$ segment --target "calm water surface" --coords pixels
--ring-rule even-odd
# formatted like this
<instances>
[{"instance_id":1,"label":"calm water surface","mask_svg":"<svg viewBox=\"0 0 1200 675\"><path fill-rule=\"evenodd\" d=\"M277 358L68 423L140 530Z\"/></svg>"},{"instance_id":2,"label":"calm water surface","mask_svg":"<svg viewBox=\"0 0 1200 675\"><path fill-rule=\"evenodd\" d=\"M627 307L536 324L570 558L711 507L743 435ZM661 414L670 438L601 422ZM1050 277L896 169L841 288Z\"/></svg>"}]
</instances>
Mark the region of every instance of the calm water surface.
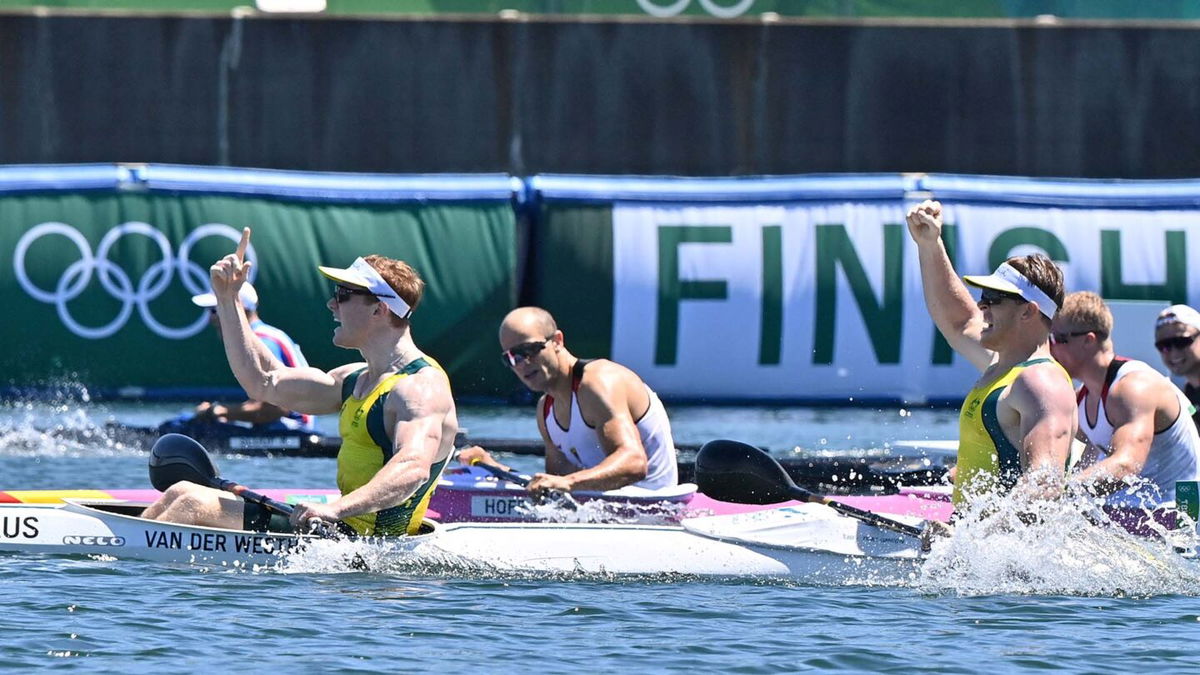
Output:
<instances>
[{"instance_id":1,"label":"calm water surface","mask_svg":"<svg viewBox=\"0 0 1200 675\"><path fill-rule=\"evenodd\" d=\"M354 572L240 572L134 562L0 555L0 667L80 669L104 672L194 671L240 667L300 672L457 671L495 672L624 670L631 672L702 671L989 672L1057 671L1066 672L1195 672L1195 642L1200 633L1200 582L1187 571L1152 565L1121 580L1034 579L1021 573L991 586L963 571L921 576L906 586L825 586L759 581L704 583L674 579L499 579ZM183 408L177 405L10 405L0 408L0 488L147 487L145 455L103 447L64 446L38 431L52 424L89 425L112 419L149 424ZM956 425L953 411L769 408L675 408L670 412L680 442L699 442L716 437L739 438L771 447L845 450L877 448L892 440L953 437ZM333 460L225 458L219 459L222 475L257 487L332 485ZM475 437L533 438L537 433L527 409L464 407L463 423ZM512 458L521 468L535 468L537 458Z\"/></svg>"}]
</instances>

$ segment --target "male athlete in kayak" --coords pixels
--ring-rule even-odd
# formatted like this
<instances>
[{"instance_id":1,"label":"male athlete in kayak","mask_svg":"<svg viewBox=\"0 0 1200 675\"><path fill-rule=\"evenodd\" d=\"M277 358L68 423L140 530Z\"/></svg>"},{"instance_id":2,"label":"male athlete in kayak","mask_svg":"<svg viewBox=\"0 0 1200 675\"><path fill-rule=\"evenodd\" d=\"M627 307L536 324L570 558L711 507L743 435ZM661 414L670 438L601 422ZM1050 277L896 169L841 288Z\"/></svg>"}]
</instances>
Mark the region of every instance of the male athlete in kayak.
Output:
<instances>
[{"instance_id":1,"label":"male athlete in kayak","mask_svg":"<svg viewBox=\"0 0 1200 675\"><path fill-rule=\"evenodd\" d=\"M1191 418L1192 404L1171 381L1144 362L1116 356L1112 338L1113 314L1100 296L1092 292L1069 293L1053 322L1051 352L1073 377L1083 383L1077 394L1079 432L1091 444L1072 479L1087 487L1091 493L1106 496L1110 505L1151 508L1174 504L1176 480L1197 480L1200 467L1200 436Z\"/></svg>"},{"instance_id":2,"label":"male athlete in kayak","mask_svg":"<svg viewBox=\"0 0 1200 675\"><path fill-rule=\"evenodd\" d=\"M656 489L678 484L676 452L666 411L657 396L636 373L621 365L605 359L579 359L566 349L563 333L547 310L535 307L521 307L510 312L503 320L499 334L503 361L526 387L543 394L538 405L537 423L546 448L544 473L535 474L528 487L532 492L616 489L630 485ZM458 459L465 464L484 462L503 467L484 449L476 446L462 449Z\"/></svg>"},{"instance_id":3,"label":"male athlete in kayak","mask_svg":"<svg viewBox=\"0 0 1200 675\"><path fill-rule=\"evenodd\" d=\"M417 272L402 261L379 256L356 259L348 269L320 267L320 272L336 283L328 306L338 324L333 333L334 345L359 351L366 361L345 365L326 372L313 368L287 368L272 355L252 331L236 297L252 263L243 260L251 231L246 228L236 253L220 259L210 270L227 358L238 381L252 398L312 414L340 412L339 429L343 441L338 457L337 483L342 496L329 504L299 503L289 521L260 507L214 489L186 482L176 484L144 512L146 517L175 522L237 529L266 530L300 529L314 519L343 523L360 534L393 535L416 532L438 478L452 453L458 422L448 379L438 364L415 346L410 331L410 316L421 300L424 284Z\"/></svg>"},{"instance_id":4,"label":"male athlete in kayak","mask_svg":"<svg viewBox=\"0 0 1200 675\"><path fill-rule=\"evenodd\" d=\"M1062 271L1044 255L1011 257L989 276L968 276L960 280L953 268L941 238L943 221L941 203L928 200L908 211L908 229L917 246L926 304L939 330L955 350L983 373L965 399L960 412L959 450L953 500L957 510L976 499L1016 488L1027 498L1049 497L1061 493L1072 440L1076 433L1075 393L1069 375L1051 356L1049 344L1051 321L1064 297ZM978 301L973 300L962 280L983 290Z\"/></svg>"}]
</instances>

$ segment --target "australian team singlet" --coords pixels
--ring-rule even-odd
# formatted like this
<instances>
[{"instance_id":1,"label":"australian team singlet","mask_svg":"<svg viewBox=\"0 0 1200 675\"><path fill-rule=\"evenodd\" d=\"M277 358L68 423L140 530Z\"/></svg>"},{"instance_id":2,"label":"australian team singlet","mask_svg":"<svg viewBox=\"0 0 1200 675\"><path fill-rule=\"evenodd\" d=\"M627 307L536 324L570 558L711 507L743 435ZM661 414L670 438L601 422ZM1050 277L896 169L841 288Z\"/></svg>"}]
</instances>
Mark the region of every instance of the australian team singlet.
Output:
<instances>
[{"instance_id":1,"label":"australian team singlet","mask_svg":"<svg viewBox=\"0 0 1200 675\"><path fill-rule=\"evenodd\" d=\"M968 498L994 491L1012 489L1022 471L1020 452L1005 436L998 419L998 400L1005 390L1027 367L1043 363L1054 363L1070 384L1070 377L1058 363L1048 358L1037 358L1018 363L992 381L974 388L967 394L960 412L959 444L956 479L952 499L957 510Z\"/></svg>"},{"instance_id":2,"label":"australian team singlet","mask_svg":"<svg viewBox=\"0 0 1200 675\"><path fill-rule=\"evenodd\" d=\"M384 378L362 398L355 398L353 394L357 380L367 367L351 373L345 378L342 388L342 404L339 420L339 432L342 438L342 444L337 457L337 482L340 492L345 495L369 482L394 454L392 439L386 431L383 417L384 405L388 394L399 379L409 376L426 367L442 368L431 357L422 357L411 362L398 372ZM434 489L450 456L431 467L429 479L401 504L378 512L345 518L345 522L361 535L397 535L417 533Z\"/></svg>"}]
</instances>

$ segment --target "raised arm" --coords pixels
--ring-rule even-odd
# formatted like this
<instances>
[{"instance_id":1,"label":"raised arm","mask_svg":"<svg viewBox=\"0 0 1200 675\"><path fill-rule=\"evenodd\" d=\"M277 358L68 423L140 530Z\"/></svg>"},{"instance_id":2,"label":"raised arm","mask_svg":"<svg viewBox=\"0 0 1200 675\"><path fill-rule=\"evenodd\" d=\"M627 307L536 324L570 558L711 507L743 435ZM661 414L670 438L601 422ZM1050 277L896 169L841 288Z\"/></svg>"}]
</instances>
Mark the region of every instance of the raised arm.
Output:
<instances>
[{"instance_id":1,"label":"raised arm","mask_svg":"<svg viewBox=\"0 0 1200 675\"><path fill-rule=\"evenodd\" d=\"M907 220L909 232L917 247L924 295L927 308L936 325L951 347L980 370L985 370L992 361L994 354L979 343L984 321L982 312L953 268L941 237L943 223L941 203L927 200L908 211Z\"/></svg>"},{"instance_id":2,"label":"raised arm","mask_svg":"<svg viewBox=\"0 0 1200 675\"><path fill-rule=\"evenodd\" d=\"M290 368L281 363L253 332L237 296L242 284L246 282L252 263L244 259L251 235L251 228L244 228L236 252L220 259L210 268L210 278L217 305L223 343L232 372L249 397L288 409L311 414L336 413L341 403L340 381L351 368L344 367L327 372L314 368Z\"/></svg>"}]
</instances>

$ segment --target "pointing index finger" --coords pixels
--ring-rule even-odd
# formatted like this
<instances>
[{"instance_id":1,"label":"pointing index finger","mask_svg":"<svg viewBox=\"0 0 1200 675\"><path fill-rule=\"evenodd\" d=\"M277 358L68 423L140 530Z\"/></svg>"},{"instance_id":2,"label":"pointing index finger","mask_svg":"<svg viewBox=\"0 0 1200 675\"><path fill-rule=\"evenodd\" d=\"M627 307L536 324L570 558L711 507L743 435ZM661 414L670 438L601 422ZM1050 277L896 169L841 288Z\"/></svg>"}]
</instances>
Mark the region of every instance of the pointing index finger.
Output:
<instances>
[{"instance_id":1,"label":"pointing index finger","mask_svg":"<svg viewBox=\"0 0 1200 675\"><path fill-rule=\"evenodd\" d=\"M251 234L251 229L248 227L244 227L243 229L241 238L236 251L236 256L239 262L244 261L245 257L245 253L248 247Z\"/></svg>"}]
</instances>

